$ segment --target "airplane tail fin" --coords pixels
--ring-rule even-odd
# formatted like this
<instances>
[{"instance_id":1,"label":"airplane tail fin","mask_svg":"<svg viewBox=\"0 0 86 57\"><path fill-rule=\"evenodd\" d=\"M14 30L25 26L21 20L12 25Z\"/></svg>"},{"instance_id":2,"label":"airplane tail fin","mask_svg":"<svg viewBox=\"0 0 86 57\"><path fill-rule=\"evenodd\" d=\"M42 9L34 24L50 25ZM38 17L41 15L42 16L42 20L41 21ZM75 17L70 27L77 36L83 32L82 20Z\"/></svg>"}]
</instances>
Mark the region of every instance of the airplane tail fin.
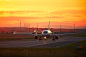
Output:
<instances>
[{"instance_id":1,"label":"airplane tail fin","mask_svg":"<svg viewBox=\"0 0 86 57\"><path fill-rule=\"evenodd\" d=\"M48 29L49 31L50 29L50 22L49 20Z\"/></svg>"}]
</instances>

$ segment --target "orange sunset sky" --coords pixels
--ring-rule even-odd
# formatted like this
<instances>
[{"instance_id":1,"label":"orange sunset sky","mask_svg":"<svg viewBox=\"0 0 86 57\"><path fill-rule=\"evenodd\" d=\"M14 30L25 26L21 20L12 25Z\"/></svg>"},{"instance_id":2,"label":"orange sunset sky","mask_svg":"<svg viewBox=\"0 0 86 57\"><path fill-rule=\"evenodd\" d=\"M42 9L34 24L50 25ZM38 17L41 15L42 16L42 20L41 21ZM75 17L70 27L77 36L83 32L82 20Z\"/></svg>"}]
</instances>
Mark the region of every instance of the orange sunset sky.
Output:
<instances>
[{"instance_id":1,"label":"orange sunset sky","mask_svg":"<svg viewBox=\"0 0 86 57\"><path fill-rule=\"evenodd\" d=\"M31 27L36 27L38 22L38 26L41 27L47 27L48 25L49 19L50 21L50 27L53 28L58 28L61 26L59 25L63 25L60 27L65 28L74 28L74 23L77 29L78 28L86 28L86 0L0 0L0 27L19 27L20 25L19 25L21 21L21 25L23 28L24 26L28 27L29 25L27 24L30 24Z\"/></svg>"}]
</instances>

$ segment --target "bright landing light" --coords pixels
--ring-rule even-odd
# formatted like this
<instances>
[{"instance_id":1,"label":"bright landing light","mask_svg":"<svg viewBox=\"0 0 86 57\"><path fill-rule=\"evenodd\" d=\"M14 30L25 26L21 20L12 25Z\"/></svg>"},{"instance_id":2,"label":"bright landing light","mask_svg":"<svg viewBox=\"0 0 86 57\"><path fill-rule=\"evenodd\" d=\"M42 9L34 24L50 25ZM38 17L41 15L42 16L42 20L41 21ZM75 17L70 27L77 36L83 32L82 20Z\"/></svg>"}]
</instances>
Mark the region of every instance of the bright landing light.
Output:
<instances>
[{"instance_id":1,"label":"bright landing light","mask_svg":"<svg viewBox=\"0 0 86 57\"><path fill-rule=\"evenodd\" d=\"M46 37L43 38L46 39Z\"/></svg>"}]
</instances>

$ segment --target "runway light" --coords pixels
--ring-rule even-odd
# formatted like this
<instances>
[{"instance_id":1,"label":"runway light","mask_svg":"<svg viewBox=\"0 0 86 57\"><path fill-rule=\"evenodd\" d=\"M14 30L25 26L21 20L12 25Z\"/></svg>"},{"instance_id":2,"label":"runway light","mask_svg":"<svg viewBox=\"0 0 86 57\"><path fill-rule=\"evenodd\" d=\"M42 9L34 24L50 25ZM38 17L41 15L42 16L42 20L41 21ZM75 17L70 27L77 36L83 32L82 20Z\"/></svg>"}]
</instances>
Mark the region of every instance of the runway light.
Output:
<instances>
[{"instance_id":1,"label":"runway light","mask_svg":"<svg viewBox=\"0 0 86 57\"><path fill-rule=\"evenodd\" d=\"M46 37L43 38L46 39Z\"/></svg>"}]
</instances>

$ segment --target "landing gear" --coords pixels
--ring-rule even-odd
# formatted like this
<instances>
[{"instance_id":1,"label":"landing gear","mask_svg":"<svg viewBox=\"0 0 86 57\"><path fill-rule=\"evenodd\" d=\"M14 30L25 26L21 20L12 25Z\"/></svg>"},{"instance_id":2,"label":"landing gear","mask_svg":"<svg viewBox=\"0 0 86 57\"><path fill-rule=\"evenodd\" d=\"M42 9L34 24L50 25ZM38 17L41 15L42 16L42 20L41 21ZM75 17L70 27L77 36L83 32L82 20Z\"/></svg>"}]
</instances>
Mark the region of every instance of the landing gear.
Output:
<instances>
[{"instance_id":1,"label":"landing gear","mask_svg":"<svg viewBox=\"0 0 86 57\"><path fill-rule=\"evenodd\" d=\"M58 39L59 36L55 36L55 39Z\"/></svg>"},{"instance_id":2,"label":"landing gear","mask_svg":"<svg viewBox=\"0 0 86 57\"><path fill-rule=\"evenodd\" d=\"M53 37L52 41L55 41L55 38Z\"/></svg>"},{"instance_id":3,"label":"landing gear","mask_svg":"<svg viewBox=\"0 0 86 57\"><path fill-rule=\"evenodd\" d=\"M42 39L39 39L39 42L41 40L42 42Z\"/></svg>"},{"instance_id":4,"label":"landing gear","mask_svg":"<svg viewBox=\"0 0 86 57\"><path fill-rule=\"evenodd\" d=\"M55 41L54 37L52 40Z\"/></svg>"},{"instance_id":5,"label":"landing gear","mask_svg":"<svg viewBox=\"0 0 86 57\"><path fill-rule=\"evenodd\" d=\"M36 41L38 38L36 35L35 37Z\"/></svg>"},{"instance_id":6,"label":"landing gear","mask_svg":"<svg viewBox=\"0 0 86 57\"><path fill-rule=\"evenodd\" d=\"M47 40L45 39L44 39L45 41Z\"/></svg>"},{"instance_id":7,"label":"landing gear","mask_svg":"<svg viewBox=\"0 0 86 57\"><path fill-rule=\"evenodd\" d=\"M40 41L41 40L42 42L41 36L39 40Z\"/></svg>"}]
</instances>

